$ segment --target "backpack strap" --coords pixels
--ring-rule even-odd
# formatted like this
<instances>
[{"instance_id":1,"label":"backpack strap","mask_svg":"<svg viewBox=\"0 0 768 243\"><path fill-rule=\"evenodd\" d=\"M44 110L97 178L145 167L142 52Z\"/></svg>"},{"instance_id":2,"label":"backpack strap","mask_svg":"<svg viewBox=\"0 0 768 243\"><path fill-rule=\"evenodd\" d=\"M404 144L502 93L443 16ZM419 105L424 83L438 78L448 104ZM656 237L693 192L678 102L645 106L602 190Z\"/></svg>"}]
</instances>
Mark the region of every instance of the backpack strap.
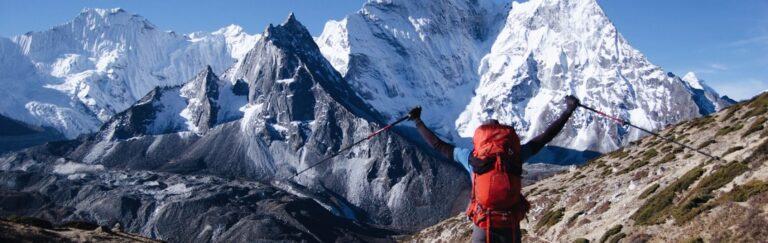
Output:
<instances>
[{"instance_id":1,"label":"backpack strap","mask_svg":"<svg viewBox=\"0 0 768 243\"><path fill-rule=\"evenodd\" d=\"M486 214L487 215L486 219L487 223L486 232L486 243L491 243L491 220L490 211L487 211Z\"/></svg>"}]
</instances>

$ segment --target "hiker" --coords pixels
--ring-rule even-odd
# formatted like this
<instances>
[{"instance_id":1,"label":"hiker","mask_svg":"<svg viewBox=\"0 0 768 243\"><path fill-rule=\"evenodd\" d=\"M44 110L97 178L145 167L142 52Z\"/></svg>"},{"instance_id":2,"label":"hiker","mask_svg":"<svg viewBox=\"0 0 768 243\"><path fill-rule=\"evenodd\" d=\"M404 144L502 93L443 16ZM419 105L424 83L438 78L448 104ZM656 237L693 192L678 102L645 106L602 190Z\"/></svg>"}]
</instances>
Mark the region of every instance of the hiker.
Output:
<instances>
[{"instance_id":1,"label":"hiker","mask_svg":"<svg viewBox=\"0 0 768 243\"><path fill-rule=\"evenodd\" d=\"M521 236L519 224L531 206L521 193L522 163L537 153L560 132L580 102L576 97L570 95L565 97L567 108L543 133L533 138L522 146L513 127L501 124L496 120L489 120L478 127L473 136L473 143L474 149L456 147L443 141L424 125L420 118L421 108L417 107L409 111L409 118L415 122L418 131L428 144L444 156L458 162L472 174L472 194L470 203L467 209L467 215L473 222L472 242L521 242Z\"/></svg>"}]
</instances>

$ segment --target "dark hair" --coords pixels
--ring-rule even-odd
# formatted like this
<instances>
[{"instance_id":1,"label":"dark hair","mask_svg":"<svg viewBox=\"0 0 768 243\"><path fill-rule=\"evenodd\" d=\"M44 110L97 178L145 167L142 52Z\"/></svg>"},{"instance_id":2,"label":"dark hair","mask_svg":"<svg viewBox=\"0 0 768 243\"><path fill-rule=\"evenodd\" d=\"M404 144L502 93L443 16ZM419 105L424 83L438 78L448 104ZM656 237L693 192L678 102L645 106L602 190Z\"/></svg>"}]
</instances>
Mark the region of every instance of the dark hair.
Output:
<instances>
[{"instance_id":1,"label":"dark hair","mask_svg":"<svg viewBox=\"0 0 768 243\"><path fill-rule=\"evenodd\" d=\"M483 125L492 124L499 124L499 121L495 119L489 119L487 120L482 123Z\"/></svg>"}]
</instances>

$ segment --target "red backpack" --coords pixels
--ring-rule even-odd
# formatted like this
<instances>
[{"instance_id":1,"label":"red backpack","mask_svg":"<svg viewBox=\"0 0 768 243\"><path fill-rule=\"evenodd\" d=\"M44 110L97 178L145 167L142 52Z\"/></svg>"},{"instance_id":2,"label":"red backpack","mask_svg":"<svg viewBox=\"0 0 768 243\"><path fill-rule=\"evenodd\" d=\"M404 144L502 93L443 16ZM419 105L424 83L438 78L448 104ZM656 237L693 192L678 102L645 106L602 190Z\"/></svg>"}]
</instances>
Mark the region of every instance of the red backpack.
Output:
<instances>
[{"instance_id":1,"label":"red backpack","mask_svg":"<svg viewBox=\"0 0 768 243\"><path fill-rule=\"evenodd\" d=\"M470 159L473 169L473 178L472 197L467 210L467 215L478 227L487 229L486 239L490 239L489 228L517 228L531 206L521 193L521 185L522 163L520 156L521 147L519 138L513 127L496 123L482 125L476 130L473 138L474 150Z\"/></svg>"}]
</instances>

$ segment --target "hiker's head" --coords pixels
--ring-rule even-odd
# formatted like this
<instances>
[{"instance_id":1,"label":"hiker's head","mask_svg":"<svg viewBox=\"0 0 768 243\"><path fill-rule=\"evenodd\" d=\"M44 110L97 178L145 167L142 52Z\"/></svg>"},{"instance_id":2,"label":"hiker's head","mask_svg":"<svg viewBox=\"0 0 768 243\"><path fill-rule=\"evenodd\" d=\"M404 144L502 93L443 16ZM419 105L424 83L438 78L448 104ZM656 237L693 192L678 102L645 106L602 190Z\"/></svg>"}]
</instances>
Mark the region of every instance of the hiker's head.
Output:
<instances>
[{"instance_id":1,"label":"hiker's head","mask_svg":"<svg viewBox=\"0 0 768 243\"><path fill-rule=\"evenodd\" d=\"M483 125L498 124L500 124L498 120L494 119L489 119L485 121L481 124Z\"/></svg>"}]
</instances>

